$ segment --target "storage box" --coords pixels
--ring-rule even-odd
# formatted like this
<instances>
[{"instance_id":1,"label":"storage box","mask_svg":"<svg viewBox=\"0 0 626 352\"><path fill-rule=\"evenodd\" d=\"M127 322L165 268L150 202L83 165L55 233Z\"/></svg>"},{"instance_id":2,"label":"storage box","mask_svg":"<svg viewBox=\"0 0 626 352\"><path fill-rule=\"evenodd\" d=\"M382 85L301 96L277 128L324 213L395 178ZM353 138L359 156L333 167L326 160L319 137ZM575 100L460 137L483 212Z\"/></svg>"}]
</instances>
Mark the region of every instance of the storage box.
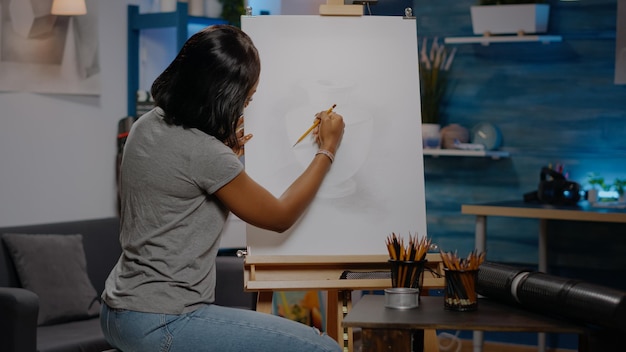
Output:
<instances>
[{"instance_id":1,"label":"storage box","mask_svg":"<svg viewBox=\"0 0 626 352\"><path fill-rule=\"evenodd\" d=\"M549 13L550 8L548 4L518 4L514 5L494 5L470 6L473 30L474 34L484 35L495 34L522 34L545 33L548 27Z\"/></svg>"}]
</instances>

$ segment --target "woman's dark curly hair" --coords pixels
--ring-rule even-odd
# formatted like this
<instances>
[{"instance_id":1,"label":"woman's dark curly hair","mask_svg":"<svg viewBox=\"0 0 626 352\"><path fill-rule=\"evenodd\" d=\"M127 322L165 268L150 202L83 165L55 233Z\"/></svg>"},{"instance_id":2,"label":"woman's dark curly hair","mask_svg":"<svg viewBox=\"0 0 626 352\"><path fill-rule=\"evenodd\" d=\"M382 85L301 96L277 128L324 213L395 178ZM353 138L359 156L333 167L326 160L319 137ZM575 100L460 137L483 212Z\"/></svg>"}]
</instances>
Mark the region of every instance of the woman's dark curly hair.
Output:
<instances>
[{"instance_id":1,"label":"woman's dark curly hair","mask_svg":"<svg viewBox=\"0 0 626 352\"><path fill-rule=\"evenodd\" d=\"M236 130L238 119L242 114L249 93L258 80L260 73L260 62L257 50L248 35L236 27L228 25L215 25L206 28L192 36L184 45L174 60L154 82L150 91L157 106L164 110L166 123L190 128L196 128L218 139L228 145L237 148Z\"/></svg>"}]
</instances>

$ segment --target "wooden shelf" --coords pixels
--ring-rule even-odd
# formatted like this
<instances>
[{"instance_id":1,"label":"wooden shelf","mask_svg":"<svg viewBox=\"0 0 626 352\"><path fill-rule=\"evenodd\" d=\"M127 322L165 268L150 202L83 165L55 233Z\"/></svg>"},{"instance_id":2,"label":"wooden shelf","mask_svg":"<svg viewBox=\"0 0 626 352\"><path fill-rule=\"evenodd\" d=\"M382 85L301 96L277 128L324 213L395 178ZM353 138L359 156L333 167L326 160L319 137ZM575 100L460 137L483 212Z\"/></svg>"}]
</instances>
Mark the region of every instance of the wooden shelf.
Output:
<instances>
[{"instance_id":1,"label":"wooden shelf","mask_svg":"<svg viewBox=\"0 0 626 352\"><path fill-rule=\"evenodd\" d=\"M426 155L434 157L445 156L475 157L489 157L495 159L506 158L510 156L510 153L505 151L496 151L474 150L468 150L446 149L423 149L423 155Z\"/></svg>"},{"instance_id":2,"label":"wooden shelf","mask_svg":"<svg viewBox=\"0 0 626 352\"><path fill-rule=\"evenodd\" d=\"M444 42L447 44L477 44L488 45L492 43L507 43L530 42L540 42L544 43L557 42L562 42L562 36L556 35L509 35L505 36L483 36L461 37L451 37L445 38Z\"/></svg>"},{"instance_id":3,"label":"wooden shelf","mask_svg":"<svg viewBox=\"0 0 626 352\"><path fill-rule=\"evenodd\" d=\"M139 6L135 5L128 5L127 16L128 16L127 41L128 50L127 67L128 71L127 96L127 110L128 116L136 116L136 95L139 88L139 43L141 30L160 28L174 28L176 31L176 47L179 51L189 37L189 25L194 25L207 26L215 24L226 24L229 22L220 18L212 18L193 16L188 16L188 3L178 0L176 11L171 12L151 13L139 13Z\"/></svg>"}]
</instances>

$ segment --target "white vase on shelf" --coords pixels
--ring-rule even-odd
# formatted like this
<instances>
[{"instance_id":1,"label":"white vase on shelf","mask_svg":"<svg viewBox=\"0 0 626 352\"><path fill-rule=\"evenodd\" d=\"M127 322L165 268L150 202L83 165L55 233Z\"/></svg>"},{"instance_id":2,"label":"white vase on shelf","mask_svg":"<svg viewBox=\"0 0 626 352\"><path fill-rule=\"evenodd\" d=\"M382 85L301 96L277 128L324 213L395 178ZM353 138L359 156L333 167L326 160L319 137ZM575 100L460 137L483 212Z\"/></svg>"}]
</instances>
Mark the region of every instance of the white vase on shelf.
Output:
<instances>
[{"instance_id":1,"label":"white vase on shelf","mask_svg":"<svg viewBox=\"0 0 626 352\"><path fill-rule=\"evenodd\" d=\"M177 5L177 1L175 0L160 0L160 8L161 12L172 12L176 11Z\"/></svg>"},{"instance_id":2,"label":"white vase on shelf","mask_svg":"<svg viewBox=\"0 0 626 352\"><path fill-rule=\"evenodd\" d=\"M422 144L424 149L439 149L441 145L441 140L440 125L435 123L422 123L421 128L422 126Z\"/></svg>"},{"instance_id":3,"label":"white vase on shelf","mask_svg":"<svg viewBox=\"0 0 626 352\"><path fill-rule=\"evenodd\" d=\"M188 14L191 16L197 16L199 17L204 16L205 11L204 10L204 0L188 0Z\"/></svg>"},{"instance_id":4,"label":"white vase on shelf","mask_svg":"<svg viewBox=\"0 0 626 352\"><path fill-rule=\"evenodd\" d=\"M588 190L587 191L587 201L591 204L593 204L597 202L598 200L598 190L596 189L590 189Z\"/></svg>"},{"instance_id":5,"label":"white vase on shelf","mask_svg":"<svg viewBox=\"0 0 626 352\"><path fill-rule=\"evenodd\" d=\"M219 0L205 0L204 7L204 16L210 18L220 18L222 14L223 5L222 4Z\"/></svg>"},{"instance_id":6,"label":"white vase on shelf","mask_svg":"<svg viewBox=\"0 0 626 352\"><path fill-rule=\"evenodd\" d=\"M519 35L539 33L543 33L547 31L550 7L549 4L506 4L504 5L476 5L470 7L472 26L474 34L481 35L515 34Z\"/></svg>"}]
</instances>

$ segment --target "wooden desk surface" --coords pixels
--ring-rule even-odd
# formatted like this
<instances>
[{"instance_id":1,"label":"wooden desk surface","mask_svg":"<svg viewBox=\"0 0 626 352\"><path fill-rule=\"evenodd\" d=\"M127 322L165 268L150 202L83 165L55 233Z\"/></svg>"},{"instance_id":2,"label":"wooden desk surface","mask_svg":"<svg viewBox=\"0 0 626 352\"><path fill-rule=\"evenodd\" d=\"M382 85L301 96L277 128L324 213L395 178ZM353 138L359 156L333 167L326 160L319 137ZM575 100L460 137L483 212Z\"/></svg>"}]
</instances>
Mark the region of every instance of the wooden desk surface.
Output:
<instances>
[{"instance_id":1,"label":"wooden desk surface","mask_svg":"<svg viewBox=\"0 0 626 352\"><path fill-rule=\"evenodd\" d=\"M584 326L575 324L559 319L544 316L486 299L479 299L478 308L475 312L457 312L444 310L443 297L427 296L421 297L419 308L404 310L385 308L385 297L381 295L370 295L363 296L343 319L343 327L358 327L370 329L435 329L528 332L543 332L584 334L586 330Z\"/></svg>"},{"instance_id":2,"label":"wooden desk surface","mask_svg":"<svg viewBox=\"0 0 626 352\"><path fill-rule=\"evenodd\" d=\"M593 207L584 202L571 206L557 206L532 202L514 201L497 202L480 204L463 204L461 210L462 213L482 216L498 216L524 218L530 218L556 220L585 221L626 223L626 209Z\"/></svg>"}]
</instances>

